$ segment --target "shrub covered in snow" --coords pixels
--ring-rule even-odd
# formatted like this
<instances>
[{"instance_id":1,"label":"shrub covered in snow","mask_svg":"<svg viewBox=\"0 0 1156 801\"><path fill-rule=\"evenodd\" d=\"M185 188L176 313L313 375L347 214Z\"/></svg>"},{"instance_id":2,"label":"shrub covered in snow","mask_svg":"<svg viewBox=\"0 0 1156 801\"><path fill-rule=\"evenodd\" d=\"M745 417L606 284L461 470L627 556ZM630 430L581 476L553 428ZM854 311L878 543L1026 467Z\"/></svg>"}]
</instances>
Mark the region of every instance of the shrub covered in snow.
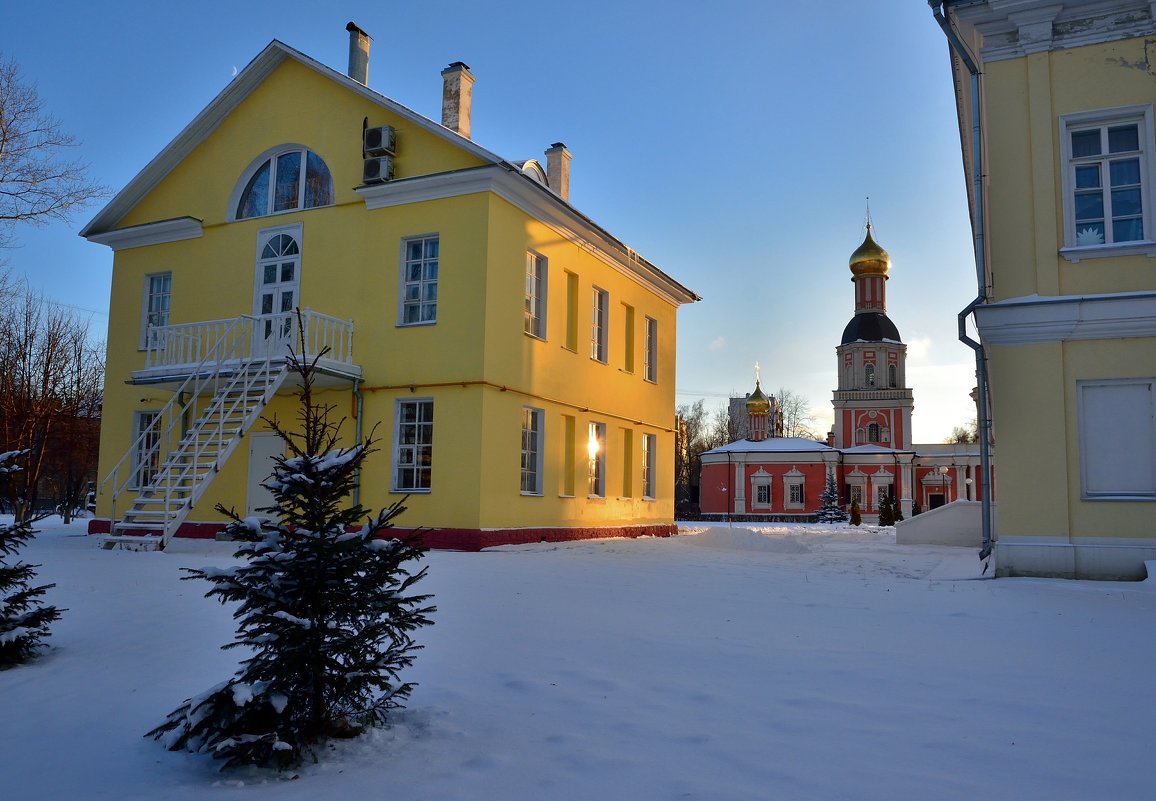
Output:
<instances>
[{"instance_id":1,"label":"shrub covered in snow","mask_svg":"<svg viewBox=\"0 0 1156 801\"><path fill-rule=\"evenodd\" d=\"M42 640L49 635L48 625L60 618L60 610L53 606L45 606L40 599L54 584L31 586L37 565L12 560L16 554L34 535L33 525L40 517L7 524L0 524L0 669L8 668L25 662L44 647ZM21 468L16 463L23 451L0 452L0 481Z\"/></svg>"},{"instance_id":2,"label":"shrub covered in snow","mask_svg":"<svg viewBox=\"0 0 1156 801\"><path fill-rule=\"evenodd\" d=\"M189 577L213 583L206 597L239 604L234 616L239 622L234 641L222 647L251 650L232 679L188 700L148 735L162 741L168 749L210 753L227 767L245 764L281 767L297 765L315 744L328 738L355 736L367 726L379 724L408 697L414 686L400 679L399 672L412 664L419 646L410 635L430 622L429 595L408 594L426 571L410 572L406 565L424 554L416 544L380 537L404 508L399 501L371 518L360 504L347 504L361 464L373 450L373 438L347 449L336 446L340 423L329 420L332 409L312 402L314 363L294 365L303 378L298 431L290 432L275 420L267 421L286 443L290 456L277 459L273 475L264 485L273 493L272 520L242 519L230 510L219 509L234 519L226 531L243 542L235 554L246 562L237 568L189 570Z\"/></svg>"}]
</instances>

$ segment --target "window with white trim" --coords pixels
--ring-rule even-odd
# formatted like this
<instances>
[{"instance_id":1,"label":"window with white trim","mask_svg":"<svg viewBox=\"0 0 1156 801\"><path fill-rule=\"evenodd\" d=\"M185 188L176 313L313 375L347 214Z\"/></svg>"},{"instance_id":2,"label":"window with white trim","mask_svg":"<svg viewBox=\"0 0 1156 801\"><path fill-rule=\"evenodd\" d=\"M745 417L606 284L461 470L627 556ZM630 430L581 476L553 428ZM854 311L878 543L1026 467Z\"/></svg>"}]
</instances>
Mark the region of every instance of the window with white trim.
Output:
<instances>
[{"instance_id":1,"label":"window with white trim","mask_svg":"<svg viewBox=\"0 0 1156 801\"><path fill-rule=\"evenodd\" d=\"M753 508L769 509L772 505L772 497L771 493L772 481L772 476L760 468L750 477L751 491L751 503Z\"/></svg>"},{"instance_id":2,"label":"window with white trim","mask_svg":"<svg viewBox=\"0 0 1156 801\"><path fill-rule=\"evenodd\" d=\"M644 373L644 380L651 382L657 382L658 334L658 323L656 319L646 316L645 321Z\"/></svg>"},{"instance_id":3,"label":"window with white trim","mask_svg":"<svg viewBox=\"0 0 1156 801\"><path fill-rule=\"evenodd\" d=\"M397 400L395 410L394 462L392 491L403 492L428 492L431 488L432 458L432 442L434 415L434 403L432 399L416 399L412 400Z\"/></svg>"},{"instance_id":4,"label":"window with white trim","mask_svg":"<svg viewBox=\"0 0 1156 801\"><path fill-rule=\"evenodd\" d=\"M160 466L160 447L159 412L155 410L134 411L133 429L134 443L132 462L132 488L140 489L150 484Z\"/></svg>"},{"instance_id":5,"label":"window with white trim","mask_svg":"<svg viewBox=\"0 0 1156 801\"><path fill-rule=\"evenodd\" d=\"M588 455L588 495L594 497L605 497L606 457L606 427L604 423L591 422L588 427L588 439L587 443Z\"/></svg>"},{"instance_id":6,"label":"window with white trim","mask_svg":"<svg viewBox=\"0 0 1156 801\"><path fill-rule=\"evenodd\" d=\"M655 499L656 456L657 437L653 434L644 434L642 438L642 487L644 499Z\"/></svg>"},{"instance_id":7,"label":"window with white trim","mask_svg":"<svg viewBox=\"0 0 1156 801\"><path fill-rule=\"evenodd\" d=\"M591 358L603 363L607 363L607 341L608 293L604 290L594 287L592 297L591 353Z\"/></svg>"},{"instance_id":8,"label":"window with white trim","mask_svg":"<svg viewBox=\"0 0 1156 801\"><path fill-rule=\"evenodd\" d=\"M142 306L142 324L139 343L141 349L153 348L159 345L150 330L168 325L171 305L172 276L170 272L145 275L144 296Z\"/></svg>"},{"instance_id":9,"label":"window with white trim","mask_svg":"<svg viewBox=\"0 0 1156 801\"><path fill-rule=\"evenodd\" d=\"M1086 500L1156 500L1156 378L1077 381L1077 407L1080 449L1081 497Z\"/></svg>"},{"instance_id":10,"label":"window with white trim","mask_svg":"<svg viewBox=\"0 0 1156 801\"><path fill-rule=\"evenodd\" d=\"M865 380L866 386L871 387L875 386L875 366L872 362L865 365Z\"/></svg>"},{"instance_id":11,"label":"window with white trim","mask_svg":"<svg viewBox=\"0 0 1156 801\"><path fill-rule=\"evenodd\" d=\"M805 503L804 483L806 478L797 468L793 468L783 476L783 501L785 509L800 509L804 507Z\"/></svg>"},{"instance_id":12,"label":"window with white trim","mask_svg":"<svg viewBox=\"0 0 1156 801\"><path fill-rule=\"evenodd\" d=\"M533 252L526 252L526 263L524 318L524 333L540 339L546 339L547 259Z\"/></svg>"},{"instance_id":13,"label":"window with white trim","mask_svg":"<svg viewBox=\"0 0 1156 801\"><path fill-rule=\"evenodd\" d=\"M543 428L544 410L531 407L523 407L522 414L521 445L521 494L542 495L543 437Z\"/></svg>"},{"instance_id":14,"label":"window with white trim","mask_svg":"<svg viewBox=\"0 0 1156 801\"><path fill-rule=\"evenodd\" d=\"M246 181L235 208L234 219L239 220L270 215L276 213L332 205L334 201L333 180L329 169L321 157L306 148L290 147L258 159L241 178Z\"/></svg>"},{"instance_id":15,"label":"window with white trim","mask_svg":"<svg viewBox=\"0 0 1156 801\"><path fill-rule=\"evenodd\" d=\"M414 325L436 323L440 248L440 238L437 234L405 239L402 244L402 260L399 308L399 325Z\"/></svg>"},{"instance_id":16,"label":"window with white trim","mask_svg":"<svg viewBox=\"0 0 1156 801\"><path fill-rule=\"evenodd\" d=\"M1151 186L1154 156L1152 114L1152 106L1134 106L1064 115L1060 120L1061 149L1064 162L1062 179L1065 223L1065 245L1069 248L1095 248L1147 242L1152 239Z\"/></svg>"}]
</instances>

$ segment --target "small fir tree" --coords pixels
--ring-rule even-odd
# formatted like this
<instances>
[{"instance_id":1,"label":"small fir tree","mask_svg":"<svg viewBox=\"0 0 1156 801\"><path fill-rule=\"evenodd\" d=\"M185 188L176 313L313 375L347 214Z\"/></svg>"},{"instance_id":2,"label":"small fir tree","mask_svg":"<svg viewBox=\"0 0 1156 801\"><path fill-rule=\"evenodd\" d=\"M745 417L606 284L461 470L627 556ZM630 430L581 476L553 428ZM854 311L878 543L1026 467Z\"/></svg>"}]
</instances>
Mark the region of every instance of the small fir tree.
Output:
<instances>
[{"instance_id":1,"label":"small fir tree","mask_svg":"<svg viewBox=\"0 0 1156 801\"><path fill-rule=\"evenodd\" d=\"M912 505L912 515L913 517L920 514L921 510L918 502L913 500Z\"/></svg>"},{"instance_id":2,"label":"small fir tree","mask_svg":"<svg viewBox=\"0 0 1156 801\"><path fill-rule=\"evenodd\" d=\"M57 607L44 605L40 599L54 584L31 586L38 565L13 560L17 553L36 534L32 525L43 517L33 517L9 524L0 524L0 669L10 668L28 661L45 646L42 640L50 635L48 625L60 618L60 611ZM8 476L21 469L15 462L25 451L0 452L0 481L6 481Z\"/></svg>"},{"instance_id":3,"label":"small fir tree","mask_svg":"<svg viewBox=\"0 0 1156 801\"><path fill-rule=\"evenodd\" d=\"M892 495L892 506L893 518L895 523L904 520L904 516L902 512L902 506L901 502Z\"/></svg>"},{"instance_id":4,"label":"small fir tree","mask_svg":"<svg viewBox=\"0 0 1156 801\"><path fill-rule=\"evenodd\" d=\"M889 492L884 491L881 495L879 500L878 515L878 524L881 526L893 526L895 521L892 500Z\"/></svg>"},{"instance_id":5,"label":"small fir tree","mask_svg":"<svg viewBox=\"0 0 1156 801\"><path fill-rule=\"evenodd\" d=\"M429 595L407 594L427 571L411 573L406 566L425 552L410 542L379 538L404 509L399 501L371 518L359 504L345 505L363 461L374 450L372 437L348 449L336 445L340 424L330 421L331 408L313 403L311 392L317 359L303 365L294 359L291 366L301 375L299 433L290 433L274 420L266 420L286 444L291 456L277 459L273 475L265 485L274 495L273 520L240 519L234 511L217 508L233 519L226 531L243 541L235 555L247 562L237 568L188 570L185 579L204 579L215 585L205 596L239 604L234 616L239 622L234 641L222 647L251 650L233 678L182 704L149 734L170 749L209 753L224 761L222 769L243 764L284 768L299 764L314 745L328 738L356 736L368 726L384 723L390 710L400 707L415 685L400 680L399 671L411 665L419 648L410 633L430 623Z\"/></svg>"},{"instance_id":6,"label":"small fir tree","mask_svg":"<svg viewBox=\"0 0 1156 801\"><path fill-rule=\"evenodd\" d=\"M857 499L853 498L851 503L850 512L850 524L856 526L861 525L862 521L861 514L861 510Z\"/></svg>"},{"instance_id":7,"label":"small fir tree","mask_svg":"<svg viewBox=\"0 0 1156 801\"><path fill-rule=\"evenodd\" d=\"M847 513L841 508L838 488L833 474L828 474L825 487L820 496L821 507L816 516L818 522L829 523L845 522L848 518Z\"/></svg>"}]
</instances>

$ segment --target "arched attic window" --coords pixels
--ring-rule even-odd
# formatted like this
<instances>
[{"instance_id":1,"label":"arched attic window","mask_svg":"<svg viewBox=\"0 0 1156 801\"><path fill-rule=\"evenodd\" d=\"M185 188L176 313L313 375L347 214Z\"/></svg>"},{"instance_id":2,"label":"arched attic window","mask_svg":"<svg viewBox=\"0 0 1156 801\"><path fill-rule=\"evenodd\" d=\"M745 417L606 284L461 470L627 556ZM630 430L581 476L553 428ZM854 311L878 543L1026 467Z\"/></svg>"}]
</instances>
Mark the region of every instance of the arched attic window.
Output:
<instances>
[{"instance_id":1,"label":"arched attic window","mask_svg":"<svg viewBox=\"0 0 1156 801\"><path fill-rule=\"evenodd\" d=\"M230 207L232 220L239 220L296 210L332 205L334 196L332 175L325 162L314 152L298 145L283 145L266 152L254 160L238 181Z\"/></svg>"}]
</instances>

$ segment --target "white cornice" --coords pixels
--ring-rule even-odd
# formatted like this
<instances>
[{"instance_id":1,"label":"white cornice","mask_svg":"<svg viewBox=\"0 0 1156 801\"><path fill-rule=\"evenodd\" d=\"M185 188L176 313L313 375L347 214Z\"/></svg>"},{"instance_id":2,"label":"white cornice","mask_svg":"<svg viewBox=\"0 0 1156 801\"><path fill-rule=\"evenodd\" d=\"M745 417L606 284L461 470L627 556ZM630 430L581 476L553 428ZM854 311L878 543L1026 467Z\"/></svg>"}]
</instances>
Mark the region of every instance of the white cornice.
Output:
<instances>
[{"instance_id":1,"label":"white cornice","mask_svg":"<svg viewBox=\"0 0 1156 801\"><path fill-rule=\"evenodd\" d=\"M202 237L203 233L202 220L190 217L182 217L173 219L143 224L105 232L89 234L87 238L93 242L108 246L115 251Z\"/></svg>"},{"instance_id":2,"label":"white cornice","mask_svg":"<svg viewBox=\"0 0 1156 801\"><path fill-rule=\"evenodd\" d=\"M421 176L356 188L369 210L477 193L491 192L547 225L573 243L624 275L649 288L675 306L696 301L699 297L610 235L549 190L517 171L500 164L426 176Z\"/></svg>"},{"instance_id":3,"label":"white cornice","mask_svg":"<svg viewBox=\"0 0 1156 801\"><path fill-rule=\"evenodd\" d=\"M1037 297L1017 298L979 306L974 309L977 326L983 341L990 345L1015 345L1084 340L1119 338L1156 337L1156 291L1125 294L1043 298Z\"/></svg>"}]
</instances>

